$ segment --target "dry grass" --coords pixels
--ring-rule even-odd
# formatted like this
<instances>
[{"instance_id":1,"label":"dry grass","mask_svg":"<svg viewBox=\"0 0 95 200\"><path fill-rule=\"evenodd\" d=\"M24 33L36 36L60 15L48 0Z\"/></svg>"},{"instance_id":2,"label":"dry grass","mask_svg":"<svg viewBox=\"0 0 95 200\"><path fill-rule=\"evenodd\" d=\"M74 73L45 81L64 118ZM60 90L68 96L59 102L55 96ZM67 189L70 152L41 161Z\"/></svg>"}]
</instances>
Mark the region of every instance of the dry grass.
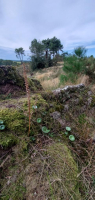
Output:
<instances>
[{"instance_id":1,"label":"dry grass","mask_svg":"<svg viewBox=\"0 0 95 200\"><path fill-rule=\"evenodd\" d=\"M54 66L49 68L45 68L40 71L36 72L33 77L40 81L41 84L45 91L46 90L50 90L55 89L59 87L60 79L59 80L60 74L64 74L62 67L63 69L63 62L59 62L58 65L59 66Z\"/></svg>"},{"instance_id":2,"label":"dry grass","mask_svg":"<svg viewBox=\"0 0 95 200\"><path fill-rule=\"evenodd\" d=\"M52 77L52 71L48 71L42 74L38 72L36 73L35 78L39 80L39 81L50 78L51 75Z\"/></svg>"},{"instance_id":3,"label":"dry grass","mask_svg":"<svg viewBox=\"0 0 95 200\"><path fill-rule=\"evenodd\" d=\"M41 81L41 83L42 87L46 90L52 90L58 88L60 80L59 82L59 78L55 78L53 79Z\"/></svg>"},{"instance_id":4,"label":"dry grass","mask_svg":"<svg viewBox=\"0 0 95 200\"><path fill-rule=\"evenodd\" d=\"M62 88L68 85L72 85L83 84L86 86L90 85L89 84L89 77L86 75L79 75L79 78L75 81L77 82L73 83L70 81L65 82L65 83L60 85L60 76L61 74L65 74L65 72L63 70L63 62L59 62L57 66L54 66L49 68L45 68L40 71L36 72L33 77L40 81L41 84L45 91L46 90L50 90L57 89L58 87Z\"/></svg>"},{"instance_id":5,"label":"dry grass","mask_svg":"<svg viewBox=\"0 0 95 200\"><path fill-rule=\"evenodd\" d=\"M78 78L77 83L77 84L81 84L80 83L85 85L86 86L90 85L89 84L89 77L86 75L82 75Z\"/></svg>"},{"instance_id":6,"label":"dry grass","mask_svg":"<svg viewBox=\"0 0 95 200\"><path fill-rule=\"evenodd\" d=\"M94 94L95 92L95 84L91 86L91 89Z\"/></svg>"}]
</instances>

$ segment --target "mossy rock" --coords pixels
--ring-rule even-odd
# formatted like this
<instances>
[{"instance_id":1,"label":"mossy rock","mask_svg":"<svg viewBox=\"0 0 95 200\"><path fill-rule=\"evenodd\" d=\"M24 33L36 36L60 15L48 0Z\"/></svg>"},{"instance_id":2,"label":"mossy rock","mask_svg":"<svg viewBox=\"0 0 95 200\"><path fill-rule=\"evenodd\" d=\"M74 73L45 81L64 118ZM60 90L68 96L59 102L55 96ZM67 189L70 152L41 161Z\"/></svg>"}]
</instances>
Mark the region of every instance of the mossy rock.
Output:
<instances>
[{"instance_id":1,"label":"mossy rock","mask_svg":"<svg viewBox=\"0 0 95 200\"><path fill-rule=\"evenodd\" d=\"M6 105L6 101L3 101L1 105L5 108L1 109L0 110L0 120L3 120L3 124L5 125L5 129L1 131L0 132L0 145L5 148L11 147L17 143L18 143L18 137L23 136L28 136L29 125L28 102L27 98L21 98L21 101L17 104L18 103L13 100L15 99L7 100L7 104ZM30 127L31 133L34 126L35 131L34 135L37 135L41 129L39 125L38 123L37 125L37 118L41 117L42 119L42 115L41 113L45 111L48 107L48 103L44 100L40 94L34 94L30 99L30 112L32 117L31 118ZM37 104L37 110L35 109L33 109L33 105ZM5 107L4 105L5 102ZM9 106L11 105L12 107ZM33 121L34 119L34 123Z\"/></svg>"},{"instance_id":2,"label":"mossy rock","mask_svg":"<svg viewBox=\"0 0 95 200\"><path fill-rule=\"evenodd\" d=\"M43 157L47 157L47 159L42 160L38 157L33 163L28 165L25 171L26 194L26 199L28 200L37 199L41 199L43 200L47 198L48 199L52 200L52 199L56 200L60 199L64 200L69 199L77 200L81 200L81 196L79 192L78 184L78 180L77 176L78 172L77 166L71 154L66 145L59 143L55 143L50 145L44 153Z\"/></svg>"},{"instance_id":3,"label":"mossy rock","mask_svg":"<svg viewBox=\"0 0 95 200\"><path fill-rule=\"evenodd\" d=\"M18 133L18 134L22 132L23 134L23 130L25 133L26 129L25 120L25 116L22 110L19 110L11 108L10 109L6 108L7 109L1 109L0 112L0 120L1 118L4 122L5 128L5 130L14 131L16 132L14 133Z\"/></svg>"},{"instance_id":4,"label":"mossy rock","mask_svg":"<svg viewBox=\"0 0 95 200\"><path fill-rule=\"evenodd\" d=\"M3 66L1 67L0 68L0 97L3 99L14 97L17 97L21 95L25 95L26 94L26 90L24 77L23 77L18 73L14 67L9 66L5 67L7 66ZM32 79L28 79L28 83L30 91L35 92L39 91L37 90L41 90L43 89L39 81L37 80Z\"/></svg>"},{"instance_id":5,"label":"mossy rock","mask_svg":"<svg viewBox=\"0 0 95 200\"><path fill-rule=\"evenodd\" d=\"M27 118L22 111L23 110L19 110L11 108L11 109L6 108L1 110L0 111L0 119L4 120L3 121L4 126L5 124L5 129L1 131L0 132L0 145L5 148L10 147L17 143L18 137L20 135L26 134L27 136L28 130L28 120Z\"/></svg>"}]
</instances>

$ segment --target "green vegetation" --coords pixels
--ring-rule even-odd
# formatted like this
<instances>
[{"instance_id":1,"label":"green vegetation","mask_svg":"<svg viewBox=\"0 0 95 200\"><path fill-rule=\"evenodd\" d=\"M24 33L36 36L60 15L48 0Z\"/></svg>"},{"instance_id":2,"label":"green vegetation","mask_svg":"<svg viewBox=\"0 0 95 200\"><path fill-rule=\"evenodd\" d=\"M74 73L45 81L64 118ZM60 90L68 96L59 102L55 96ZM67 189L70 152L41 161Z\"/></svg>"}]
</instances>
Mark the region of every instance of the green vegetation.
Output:
<instances>
[{"instance_id":1,"label":"green vegetation","mask_svg":"<svg viewBox=\"0 0 95 200\"><path fill-rule=\"evenodd\" d=\"M25 50L21 47L17 49L15 49L16 57L20 59L20 60L22 64L23 58L24 55L25 57L25 52L24 54Z\"/></svg>"},{"instance_id":2,"label":"green vegetation","mask_svg":"<svg viewBox=\"0 0 95 200\"><path fill-rule=\"evenodd\" d=\"M93 127L85 116L89 117L89 113L92 108L91 103L89 106L89 112L87 113L88 90L83 88L73 88L70 90L60 92L60 97L49 93L36 94L31 96L30 103L31 119L30 134L28 137L28 103L27 99L22 98L16 106L13 100L7 100L7 104L13 103L16 108L4 108L0 110L0 119L1 123L5 125L5 129L2 131L0 131L0 146L5 156L4 159L2 157L0 164L1 167L0 170L2 176L0 176L1 188L2 189L0 199L5 200L11 198L14 200L19 199L29 198L31 199L35 197L35 195L41 199L42 194L45 198L54 199L67 199L80 200L85 198L87 191L90 196L90 190L88 190L88 186L89 178L84 170L84 176L86 176L86 182L83 187L83 180L82 173L80 177L79 175L84 166L85 168L89 162L90 156L91 155L86 144L85 139L88 135L87 131L89 127L89 134L94 126ZM60 109L60 119L51 117L52 114L56 113L56 108ZM70 97L68 101L69 108L69 112L65 111L65 105L67 101L68 96ZM90 187L94 182L92 178L94 175L93 169L91 172L91 182ZM93 163L94 157L93 157L90 164L91 164L88 168L88 171L92 169L91 165L94 166ZM74 103L78 98L80 101L80 96L83 103L82 105L79 100L76 105ZM84 115L81 114L84 106L86 106L85 110ZM67 131L69 137L64 136L65 131ZM64 121L65 119L65 123L61 126L60 122ZM49 106L52 100L53 107ZM6 151L11 152L6 156ZM6 105L6 101L3 101L3 105ZM36 190L39 192L36 194ZM85 129L82 127L85 126ZM12 152L9 151L12 149ZM10 157L6 157L10 155Z\"/></svg>"},{"instance_id":3,"label":"green vegetation","mask_svg":"<svg viewBox=\"0 0 95 200\"><path fill-rule=\"evenodd\" d=\"M87 49L86 51L85 47L80 46L74 49L74 51L75 55L80 58L82 58L86 55Z\"/></svg>"},{"instance_id":4,"label":"green vegetation","mask_svg":"<svg viewBox=\"0 0 95 200\"><path fill-rule=\"evenodd\" d=\"M95 191L94 193L95 185L95 160L94 156L95 148L93 137L93 133L95 129L95 96L90 89L83 86L77 87L69 87L65 90L61 90L59 93L42 91L41 88L40 83L33 79L33 83L29 78L27 84L31 88L30 93L30 104L28 104L28 100L25 96L13 99L11 91L9 94L10 99L7 98L5 101L0 99L0 125L0 192L1 190L0 199L5 200L13 199L11 200L38 199L52 199L56 200L60 199L64 200L69 199L74 200L95 199ZM83 58L83 55L77 53L76 55L64 57L64 81L70 80L73 81L79 76L88 72L87 63L89 68L93 64L94 67L94 58ZM55 57L51 60L55 61L58 51L62 49L61 43L58 42L57 38L53 38L42 41L42 43L35 40L33 44L33 48L34 54L45 59L45 67L48 66L47 60L50 54ZM10 80L7 76L8 81L15 81L17 76L10 72ZM29 125L29 105L30 107L30 131L28 135ZM2 69L0 74L2 83L4 82ZM23 85L21 79L20 82L21 89ZM61 47L58 50L58 44ZM32 90L36 93L31 93ZM6 82L6 75L5 80Z\"/></svg>"},{"instance_id":5,"label":"green vegetation","mask_svg":"<svg viewBox=\"0 0 95 200\"><path fill-rule=\"evenodd\" d=\"M47 129L48 128L44 126L43 125L42 130L44 133L49 133L51 131Z\"/></svg>"},{"instance_id":6,"label":"green vegetation","mask_svg":"<svg viewBox=\"0 0 95 200\"><path fill-rule=\"evenodd\" d=\"M35 39L31 42L31 46L29 48L31 52L33 55L31 57L31 66L32 70L34 70L42 68L49 67L57 63L57 62L59 58L60 57L58 52L63 50L63 46L60 41L60 40L55 37L53 37L53 38L40 41L37 41L37 39ZM53 60L52 58L53 55Z\"/></svg>"},{"instance_id":7,"label":"green vegetation","mask_svg":"<svg viewBox=\"0 0 95 200\"><path fill-rule=\"evenodd\" d=\"M60 83L63 84L70 81L70 82L75 83L76 83L76 82L79 77L79 76L84 75L88 75L89 77L89 81L93 83L95 82L95 60L92 56L88 58L86 57L84 57L87 50L83 47L79 47L74 50L75 54L76 55L69 55L65 57L64 61L64 65L63 70L65 73L66 74L61 74L60 77Z\"/></svg>"},{"instance_id":8,"label":"green vegetation","mask_svg":"<svg viewBox=\"0 0 95 200\"><path fill-rule=\"evenodd\" d=\"M21 64L21 62L18 62L10 60L6 60L0 59L0 65L3 66L1 65L9 66L7 65L17 66Z\"/></svg>"},{"instance_id":9,"label":"green vegetation","mask_svg":"<svg viewBox=\"0 0 95 200\"><path fill-rule=\"evenodd\" d=\"M86 70L85 61L82 59L80 59L75 56L67 56L64 61L64 65L63 70L66 74L67 75L61 75L60 78L61 83L64 82L62 83L69 81L69 80L74 83L77 79L79 74L82 73L80 74L84 74Z\"/></svg>"},{"instance_id":10,"label":"green vegetation","mask_svg":"<svg viewBox=\"0 0 95 200\"><path fill-rule=\"evenodd\" d=\"M73 135L69 135L69 139L72 141L75 141L75 137Z\"/></svg>"}]
</instances>

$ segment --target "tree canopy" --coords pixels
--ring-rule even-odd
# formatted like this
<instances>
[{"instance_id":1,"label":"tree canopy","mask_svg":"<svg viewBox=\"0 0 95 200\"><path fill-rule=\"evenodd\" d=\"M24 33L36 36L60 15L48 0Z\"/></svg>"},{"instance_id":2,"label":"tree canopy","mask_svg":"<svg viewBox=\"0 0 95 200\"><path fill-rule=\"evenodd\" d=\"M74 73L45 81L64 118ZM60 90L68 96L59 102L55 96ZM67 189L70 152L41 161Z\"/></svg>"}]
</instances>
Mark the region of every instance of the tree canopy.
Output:
<instances>
[{"instance_id":1,"label":"tree canopy","mask_svg":"<svg viewBox=\"0 0 95 200\"><path fill-rule=\"evenodd\" d=\"M55 37L54 37L50 39L49 38L45 40L42 40L42 44L43 43L46 50L47 51L49 51L53 56L59 52L60 51L62 51L63 47L63 45L62 45L60 40Z\"/></svg>"},{"instance_id":2,"label":"tree canopy","mask_svg":"<svg viewBox=\"0 0 95 200\"><path fill-rule=\"evenodd\" d=\"M44 44L43 46L42 42L39 41L38 43L37 39L35 39L31 42L31 46L29 48L31 52L31 54L32 52L34 56L42 56L42 55L44 51Z\"/></svg>"},{"instance_id":3,"label":"tree canopy","mask_svg":"<svg viewBox=\"0 0 95 200\"><path fill-rule=\"evenodd\" d=\"M22 64L23 58L24 55L25 57L25 52L24 54L25 50L21 47L19 48L17 48L15 49L16 57L20 59L20 60Z\"/></svg>"},{"instance_id":4,"label":"tree canopy","mask_svg":"<svg viewBox=\"0 0 95 200\"><path fill-rule=\"evenodd\" d=\"M85 48L86 47L80 46L74 49L74 51L75 55L80 58L84 57L87 51Z\"/></svg>"},{"instance_id":5,"label":"tree canopy","mask_svg":"<svg viewBox=\"0 0 95 200\"><path fill-rule=\"evenodd\" d=\"M52 66L53 62L52 57L51 59L51 55L53 55L53 59L59 52L60 51L62 51L63 47L63 45L62 45L60 40L55 37L54 37L50 39L48 38L49 39L45 39L41 41L37 41L37 39L35 39L32 41L31 42L31 46L29 48L32 54L31 58L32 62L32 69L47 67Z\"/></svg>"}]
</instances>

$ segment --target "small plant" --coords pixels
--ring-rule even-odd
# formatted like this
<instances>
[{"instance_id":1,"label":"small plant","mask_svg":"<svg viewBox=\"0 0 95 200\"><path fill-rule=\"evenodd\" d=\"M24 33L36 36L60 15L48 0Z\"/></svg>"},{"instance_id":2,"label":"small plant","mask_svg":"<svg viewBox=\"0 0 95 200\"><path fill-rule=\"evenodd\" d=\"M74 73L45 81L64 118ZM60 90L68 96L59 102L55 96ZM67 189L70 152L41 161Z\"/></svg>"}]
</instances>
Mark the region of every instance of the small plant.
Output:
<instances>
[{"instance_id":1,"label":"small plant","mask_svg":"<svg viewBox=\"0 0 95 200\"><path fill-rule=\"evenodd\" d=\"M5 129L5 125L0 125L0 130L4 130Z\"/></svg>"},{"instance_id":2,"label":"small plant","mask_svg":"<svg viewBox=\"0 0 95 200\"><path fill-rule=\"evenodd\" d=\"M0 120L0 130L4 130L5 129L5 125L3 124L3 120Z\"/></svg>"},{"instance_id":3,"label":"small plant","mask_svg":"<svg viewBox=\"0 0 95 200\"><path fill-rule=\"evenodd\" d=\"M36 138L34 136L30 136L30 141L35 142Z\"/></svg>"},{"instance_id":4,"label":"small plant","mask_svg":"<svg viewBox=\"0 0 95 200\"><path fill-rule=\"evenodd\" d=\"M68 135L71 130L71 128L70 127L66 127L66 130L65 135ZM69 139L72 141L75 141L75 137L73 135L69 135Z\"/></svg>"},{"instance_id":5,"label":"small plant","mask_svg":"<svg viewBox=\"0 0 95 200\"><path fill-rule=\"evenodd\" d=\"M3 120L0 120L0 125L3 124Z\"/></svg>"},{"instance_id":6,"label":"small plant","mask_svg":"<svg viewBox=\"0 0 95 200\"><path fill-rule=\"evenodd\" d=\"M41 118L37 118L37 123L41 123L42 119Z\"/></svg>"},{"instance_id":7,"label":"small plant","mask_svg":"<svg viewBox=\"0 0 95 200\"><path fill-rule=\"evenodd\" d=\"M48 113L45 111L41 113L43 114L41 115L46 115Z\"/></svg>"},{"instance_id":8,"label":"small plant","mask_svg":"<svg viewBox=\"0 0 95 200\"><path fill-rule=\"evenodd\" d=\"M37 109L37 106L35 105L32 106L33 109Z\"/></svg>"},{"instance_id":9,"label":"small plant","mask_svg":"<svg viewBox=\"0 0 95 200\"><path fill-rule=\"evenodd\" d=\"M66 131L71 131L71 128L70 127L66 127Z\"/></svg>"},{"instance_id":10,"label":"small plant","mask_svg":"<svg viewBox=\"0 0 95 200\"><path fill-rule=\"evenodd\" d=\"M7 99L9 99L13 96L11 95L13 94L9 93L6 98Z\"/></svg>"},{"instance_id":11,"label":"small plant","mask_svg":"<svg viewBox=\"0 0 95 200\"><path fill-rule=\"evenodd\" d=\"M52 133L49 134L50 137L54 137L54 134Z\"/></svg>"},{"instance_id":12,"label":"small plant","mask_svg":"<svg viewBox=\"0 0 95 200\"><path fill-rule=\"evenodd\" d=\"M43 125L42 130L44 133L49 133L51 131L49 130L44 126Z\"/></svg>"},{"instance_id":13,"label":"small plant","mask_svg":"<svg viewBox=\"0 0 95 200\"><path fill-rule=\"evenodd\" d=\"M69 138L71 141L75 141L75 137L72 135L70 135Z\"/></svg>"},{"instance_id":14,"label":"small plant","mask_svg":"<svg viewBox=\"0 0 95 200\"><path fill-rule=\"evenodd\" d=\"M68 135L68 132L65 132L65 135Z\"/></svg>"},{"instance_id":15,"label":"small plant","mask_svg":"<svg viewBox=\"0 0 95 200\"><path fill-rule=\"evenodd\" d=\"M71 130L71 128L70 127L66 127L65 135L69 135L68 134Z\"/></svg>"}]
</instances>

